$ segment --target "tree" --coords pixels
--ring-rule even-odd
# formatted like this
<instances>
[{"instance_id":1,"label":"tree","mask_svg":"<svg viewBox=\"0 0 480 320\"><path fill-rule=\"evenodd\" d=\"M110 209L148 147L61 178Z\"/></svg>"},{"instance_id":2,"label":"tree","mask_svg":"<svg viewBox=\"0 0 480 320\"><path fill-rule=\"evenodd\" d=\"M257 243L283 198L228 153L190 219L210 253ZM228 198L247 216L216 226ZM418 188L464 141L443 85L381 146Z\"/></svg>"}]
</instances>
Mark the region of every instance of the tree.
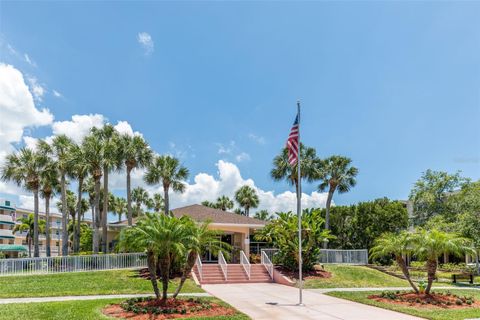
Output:
<instances>
[{"instance_id":1,"label":"tree","mask_svg":"<svg viewBox=\"0 0 480 320\"><path fill-rule=\"evenodd\" d=\"M153 162L148 166L144 178L145 182L150 185L154 185L160 183L162 184L164 192L165 210L164 209L165 215L169 215L169 192L170 188L175 192L183 193L186 187L184 180L185 181L188 177L189 172L187 168L181 165L178 159L168 155L154 157Z\"/></svg>"},{"instance_id":2,"label":"tree","mask_svg":"<svg viewBox=\"0 0 480 320\"><path fill-rule=\"evenodd\" d=\"M163 196L159 193L154 193L152 197L150 198L149 199L147 205L148 208L154 210L154 212L160 212L164 210L164 201Z\"/></svg>"},{"instance_id":3,"label":"tree","mask_svg":"<svg viewBox=\"0 0 480 320\"><path fill-rule=\"evenodd\" d=\"M212 208L217 208L216 203L208 201L209 200L204 200L206 201L201 202L201 205Z\"/></svg>"},{"instance_id":4,"label":"tree","mask_svg":"<svg viewBox=\"0 0 480 320\"><path fill-rule=\"evenodd\" d=\"M225 211L231 210L234 206L234 202L228 197L224 195L220 196L222 197L217 198L215 206L219 209Z\"/></svg>"},{"instance_id":5,"label":"tree","mask_svg":"<svg viewBox=\"0 0 480 320\"><path fill-rule=\"evenodd\" d=\"M118 220L120 223L123 214L125 214L127 210L127 201L125 198L119 197L113 197L113 204L112 208L113 213L117 215L118 216Z\"/></svg>"},{"instance_id":6,"label":"tree","mask_svg":"<svg viewBox=\"0 0 480 320\"><path fill-rule=\"evenodd\" d=\"M79 202L74 192L67 190L67 194L66 200L67 206L64 211L63 204L61 201L57 202L57 208L62 212L66 212L71 217L69 225L67 229L68 234L73 236L71 236L73 247L80 245L75 243L77 237L76 232L77 219L79 222L84 213L88 210L89 206L87 200L83 199L80 202L80 213L78 216L77 208Z\"/></svg>"},{"instance_id":7,"label":"tree","mask_svg":"<svg viewBox=\"0 0 480 320\"><path fill-rule=\"evenodd\" d=\"M255 213L254 218L266 221L270 221L274 219L274 216L269 213L268 210L260 210Z\"/></svg>"},{"instance_id":8,"label":"tree","mask_svg":"<svg viewBox=\"0 0 480 320\"><path fill-rule=\"evenodd\" d=\"M46 157L42 153L26 148L22 148L16 153L9 154L2 168L1 178L5 181L13 181L13 182L29 191L33 192L34 200L34 224L33 233L34 253L34 257L39 257L39 229L38 224L39 205L40 175L47 161Z\"/></svg>"},{"instance_id":9,"label":"tree","mask_svg":"<svg viewBox=\"0 0 480 320\"><path fill-rule=\"evenodd\" d=\"M249 216L249 212L250 208L257 208L259 204L259 200L258 195L257 195L255 190L247 185L240 187L235 193L235 199L240 206L244 209L243 211L246 216Z\"/></svg>"},{"instance_id":10,"label":"tree","mask_svg":"<svg viewBox=\"0 0 480 320\"><path fill-rule=\"evenodd\" d=\"M121 136L120 141L120 146L121 154L125 164L126 169L127 187L127 209L128 225L131 226L133 214L131 204L132 203L131 196L131 170L138 168L144 168L148 166L151 162L153 157L153 153L146 141L140 136L136 135L132 136L126 134Z\"/></svg>"},{"instance_id":11,"label":"tree","mask_svg":"<svg viewBox=\"0 0 480 320\"><path fill-rule=\"evenodd\" d=\"M19 232L26 232L26 238L29 249L29 257L31 257L31 251L32 241L34 237L35 232L41 233L45 233L45 221L43 220L38 221L38 223L35 223L35 219L34 214L29 214L26 218L22 217L17 219L20 224L16 224L13 230L14 233Z\"/></svg>"},{"instance_id":12,"label":"tree","mask_svg":"<svg viewBox=\"0 0 480 320\"><path fill-rule=\"evenodd\" d=\"M318 178L322 181L318 188L322 193L328 189L328 194L326 204L325 227L328 231L330 228L330 208L334 193L338 190L339 193L346 193L353 187L356 185L356 177L358 173L358 168L351 166L352 160L349 158L342 156L334 155L322 160L318 168ZM327 247L327 243L325 243L325 248Z\"/></svg>"},{"instance_id":13,"label":"tree","mask_svg":"<svg viewBox=\"0 0 480 320\"><path fill-rule=\"evenodd\" d=\"M417 286L413 283L404 257L412 253L413 249L412 240L413 242L412 233L405 231L398 233L391 233L389 232L385 233L376 239L374 245L370 250L371 259L380 258L393 255L397 263L408 282L417 294L419 293Z\"/></svg>"},{"instance_id":14,"label":"tree","mask_svg":"<svg viewBox=\"0 0 480 320\"><path fill-rule=\"evenodd\" d=\"M433 229L431 230L419 229L412 235L413 251L418 258L426 260L428 283L425 293L429 295L435 277L438 264L438 256L445 254L452 254L459 256L466 253L471 254L475 254L475 252L471 245L471 240L462 237L454 233L448 233Z\"/></svg>"},{"instance_id":15,"label":"tree","mask_svg":"<svg viewBox=\"0 0 480 320\"><path fill-rule=\"evenodd\" d=\"M141 215L142 211L141 207L143 206L141 205L148 205L150 199L147 191L141 187L137 187L132 190L132 195L131 197L133 202L135 203L134 214L137 217Z\"/></svg>"},{"instance_id":16,"label":"tree","mask_svg":"<svg viewBox=\"0 0 480 320\"><path fill-rule=\"evenodd\" d=\"M43 154L51 156L55 159L59 177L60 177L61 199L64 208L66 208L66 199L67 181L66 179L70 169L69 164L70 166L69 158L71 149L74 144L72 140L65 135L59 135L54 137L50 144L42 140L39 141L38 148ZM62 212L62 256L68 256L68 234L67 230L68 220L68 215L66 212Z\"/></svg>"},{"instance_id":17,"label":"tree","mask_svg":"<svg viewBox=\"0 0 480 320\"><path fill-rule=\"evenodd\" d=\"M50 222L50 200L54 193L58 192L60 187L59 184L58 173L55 162L51 160L47 159L43 169L40 173L40 196L45 199L45 210L46 222L45 226L46 242L46 256L49 257L51 256L51 245Z\"/></svg>"},{"instance_id":18,"label":"tree","mask_svg":"<svg viewBox=\"0 0 480 320\"><path fill-rule=\"evenodd\" d=\"M413 224L415 225L422 226L432 217L436 215L448 215L451 211L448 204L448 199L450 195L459 189L469 181L461 176L459 172L452 175L446 172L429 170L423 173L419 180L418 179L410 193L409 199L413 202Z\"/></svg>"}]
</instances>

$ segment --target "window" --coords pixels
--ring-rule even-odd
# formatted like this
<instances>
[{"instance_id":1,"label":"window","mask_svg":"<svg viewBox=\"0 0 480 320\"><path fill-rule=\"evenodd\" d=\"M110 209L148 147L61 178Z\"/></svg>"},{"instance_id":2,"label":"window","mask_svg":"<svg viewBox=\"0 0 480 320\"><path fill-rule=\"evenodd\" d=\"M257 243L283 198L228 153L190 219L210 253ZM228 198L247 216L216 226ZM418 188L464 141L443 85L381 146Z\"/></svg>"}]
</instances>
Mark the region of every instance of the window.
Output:
<instances>
[{"instance_id":1,"label":"window","mask_svg":"<svg viewBox=\"0 0 480 320\"><path fill-rule=\"evenodd\" d=\"M58 241L56 242L56 246L59 246L60 245Z\"/></svg>"}]
</instances>

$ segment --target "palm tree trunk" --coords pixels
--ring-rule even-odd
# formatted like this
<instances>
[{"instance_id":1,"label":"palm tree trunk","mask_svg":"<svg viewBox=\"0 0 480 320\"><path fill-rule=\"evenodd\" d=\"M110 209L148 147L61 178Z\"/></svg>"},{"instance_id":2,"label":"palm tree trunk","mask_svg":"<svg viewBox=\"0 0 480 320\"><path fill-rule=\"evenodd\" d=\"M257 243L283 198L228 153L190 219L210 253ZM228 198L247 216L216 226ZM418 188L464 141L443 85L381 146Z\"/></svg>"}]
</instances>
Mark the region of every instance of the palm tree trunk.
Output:
<instances>
[{"instance_id":1,"label":"palm tree trunk","mask_svg":"<svg viewBox=\"0 0 480 320\"><path fill-rule=\"evenodd\" d=\"M162 285L162 300L166 302L167 298L168 285L169 281L170 261L170 256L168 255L167 254L165 258L158 259L160 268Z\"/></svg>"},{"instance_id":2,"label":"palm tree trunk","mask_svg":"<svg viewBox=\"0 0 480 320\"><path fill-rule=\"evenodd\" d=\"M147 261L150 278L155 295L157 299L160 299L160 295L156 276L156 268L155 255L151 252L147 252Z\"/></svg>"},{"instance_id":3,"label":"palm tree trunk","mask_svg":"<svg viewBox=\"0 0 480 320\"><path fill-rule=\"evenodd\" d=\"M104 166L104 199L103 203L102 224L102 251L106 254L108 249L107 236L107 229L108 207L109 194L108 189L108 168Z\"/></svg>"},{"instance_id":4,"label":"palm tree trunk","mask_svg":"<svg viewBox=\"0 0 480 320\"><path fill-rule=\"evenodd\" d=\"M39 257L39 220L38 222L39 216L39 201L38 190L34 190L34 257Z\"/></svg>"},{"instance_id":5,"label":"palm tree trunk","mask_svg":"<svg viewBox=\"0 0 480 320\"><path fill-rule=\"evenodd\" d=\"M95 254L99 252L99 231L100 199L100 177L95 178L95 211L93 215L94 234L93 235L93 251Z\"/></svg>"},{"instance_id":6,"label":"palm tree trunk","mask_svg":"<svg viewBox=\"0 0 480 320\"><path fill-rule=\"evenodd\" d=\"M196 259L198 254L194 251L190 251L189 255L188 255L186 264L184 270L183 270L180 282L174 294L173 295L174 300L180 292L186 280L190 274L195 264Z\"/></svg>"},{"instance_id":7,"label":"palm tree trunk","mask_svg":"<svg viewBox=\"0 0 480 320\"><path fill-rule=\"evenodd\" d=\"M165 185L162 187L164 188L164 192L165 206L164 211L165 215L168 215L169 213L169 186Z\"/></svg>"},{"instance_id":8,"label":"palm tree trunk","mask_svg":"<svg viewBox=\"0 0 480 320\"><path fill-rule=\"evenodd\" d=\"M409 283L410 285L417 294L419 293L419 291L417 287L413 282L411 279L411 277L408 268L404 259L400 254L399 256L395 256L396 261L397 263L400 267L406 279Z\"/></svg>"},{"instance_id":9,"label":"palm tree trunk","mask_svg":"<svg viewBox=\"0 0 480 320\"><path fill-rule=\"evenodd\" d=\"M66 182L65 175L66 174L62 173L61 178L61 191L62 213L62 256L67 256L68 254L68 233L67 229L68 219L68 214L66 198Z\"/></svg>"},{"instance_id":10,"label":"palm tree trunk","mask_svg":"<svg viewBox=\"0 0 480 320\"><path fill-rule=\"evenodd\" d=\"M29 235L27 236L27 240L29 251L29 258L33 257L32 256L32 243L31 236Z\"/></svg>"},{"instance_id":11,"label":"palm tree trunk","mask_svg":"<svg viewBox=\"0 0 480 320\"><path fill-rule=\"evenodd\" d=\"M130 177L131 171L132 170L128 165L127 168L127 193L127 204L128 226L132 226L133 220L133 216L131 202L131 175Z\"/></svg>"},{"instance_id":12,"label":"palm tree trunk","mask_svg":"<svg viewBox=\"0 0 480 320\"><path fill-rule=\"evenodd\" d=\"M245 216L249 217L249 208L247 205L245 208Z\"/></svg>"},{"instance_id":13,"label":"palm tree trunk","mask_svg":"<svg viewBox=\"0 0 480 320\"><path fill-rule=\"evenodd\" d=\"M74 227L74 242L73 240L74 247L74 251L76 254L79 250L80 232L80 227L81 221L80 223L80 218L82 214L81 209L82 211L82 199L83 181L83 177L79 177L78 182L78 194L77 199L78 197L77 208L77 223Z\"/></svg>"},{"instance_id":14,"label":"palm tree trunk","mask_svg":"<svg viewBox=\"0 0 480 320\"><path fill-rule=\"evenodd\" d=\"M437 260L435 259L431 259L427 260L427 270L428 282L427 287L425 291L426 294L429 294L434 280L437 268Z\"/></svg>"},{"instance_id":15,"label":"palm tree trunk","mask_svg":"<svg viewBox=\"0 0 480 320\"><path fill-rule=\"evenodd\" d=\"M325 226L326 231L327 230L330 230L330 212L331 202L333 198L333 195L335 190L331 188L330 187L328 194L326 204ZM324 240L323 245L324 249L327 249L328 247L328 242Z\"/></svg>"},{"instance_id":16,"label":"palm tree trunk","mask_svg":"<svg viewBox=\"0 0 480 320\"><path fill-rule=\"evenodd\" d=\"M51 256L51 248L50 243L51 239L50 230L50 216L49 209L50 195L48 194L46 195L45 196L45 208L46 222L45 226L46 238L46 256L49 257Z\"/></svg>"}]
</instances>

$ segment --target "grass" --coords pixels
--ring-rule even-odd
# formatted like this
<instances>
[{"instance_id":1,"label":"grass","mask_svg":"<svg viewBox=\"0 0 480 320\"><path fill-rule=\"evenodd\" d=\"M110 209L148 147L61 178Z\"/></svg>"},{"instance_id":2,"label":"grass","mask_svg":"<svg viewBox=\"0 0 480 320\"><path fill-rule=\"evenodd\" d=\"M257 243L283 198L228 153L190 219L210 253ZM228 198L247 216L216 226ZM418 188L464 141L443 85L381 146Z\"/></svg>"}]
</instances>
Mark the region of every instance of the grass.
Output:
<instances>
[{"instance_id":1,"label":"grass","mask_svg":"<svg viewBox=\"0 0 480 320\"><path fill-rule=\"evenodd\" d=\"M431 309L421 309L414 307L402 306L390 304L369 299L367 297L372 294L378 294L378 292L329 292L328 295L379 307L412 315L434 320L456 320L480 317L480 308L455 309L447 310L436 307ZM452 290L453 293L460 295L473 295L478 300L480 300L480 290ZM446 290L438 290L443 292Z\"/></svg>"},{"instance_id":2,"label":"grass","mask_svg":"<svg viewBox=\"0 0 480 320\"><path fill-rule=\"evenodd\" d=\"M84 272L44 275L16 276L0 277L0 298L29 297L42 297L55 296L78 295L126 294L143 293L153 293L152 287L150 281L136 276L137 272L134 270L113 270L107 271ZM181 291L185 293L203 292L204 291L191 280L187 280ZM173 292L176 288L177 280L173 280L169 287L169 292Z\"/></svg>"},{"instance_id":3,"label":"grass","mask_svg":"<svg viewBox=\"0 0 480 320\"><path fill-rule=\"evenodd\" d=\"M305 288L336 288L334 287L342 288L365 287L394 287L409 286L408 282L398 278L370 268L362 266L332 265L325 265L326 270L332 273L332 278L316 279L309 279L305 280Z\"/></svg>"},{"instance_id":4,"label":"grass","mask_svg":"<svg viewBox=\"0 0 480 320\"><path fill-rule=\"evenodd\" d=\"M104 307L111 304L123 301L119 299L102 299L100 300L76 301L53 302L43 303L34 303L8 304L0 305L0 316L2 320L85 320L108 319L118 319L104 316L101 311ZM245 320L249 319L246 315L239 313L230 316L191 318L187 318L190 320ZM212 299L218 303L226 304L216 299Z\"/></svg>"}]
</instances>

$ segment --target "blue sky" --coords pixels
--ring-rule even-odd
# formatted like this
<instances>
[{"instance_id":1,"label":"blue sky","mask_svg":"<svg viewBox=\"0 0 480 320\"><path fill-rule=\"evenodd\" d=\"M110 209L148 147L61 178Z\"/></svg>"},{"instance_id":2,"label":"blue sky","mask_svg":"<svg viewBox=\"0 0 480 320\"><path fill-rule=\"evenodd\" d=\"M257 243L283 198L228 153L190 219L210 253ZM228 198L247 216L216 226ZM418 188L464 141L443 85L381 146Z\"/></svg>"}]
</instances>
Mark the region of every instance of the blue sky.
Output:
<instances>
[{"instance_id":1,"label":"blue sky","mask_svg":"<svg viewBox=\"0 0 480 320\"><path fill-rule=\"evenodd\" d=\"M244 179L253 179L257 187L278 194L290 189L287 184L272 181L269 175L272 160L284 144L294 118L297 98L302 100L302 141L315 148L321 157L335 154L348 155L359 169L358 184L350 193L334 197L337 204L345 204L385 196L395 199L406 199L413 182L427 169L454 171L461 170L466 177L480 179L480 2L221 2L1 2L0 7L1 62L11 65L22 73L25 79L32 76L45 92L34 100L37 109L48 108L55 121L71 121L73 115L101 114L111 122L127 121L135 131L140 131L158 153L177 153L191 172L191 183L199 172L217 177L218 161L223 160L236 165ZM44 137L52 134L51 125L39 125L34 129L25 127L23 136ZM316 185L303 186L306 193L314 192ZM139 33L147 33L148 37L139 42ZM11 145L18 146L23 142L11 140ZM36 84L29 81L31 92Z\"/></svg>"}]
</instances>

